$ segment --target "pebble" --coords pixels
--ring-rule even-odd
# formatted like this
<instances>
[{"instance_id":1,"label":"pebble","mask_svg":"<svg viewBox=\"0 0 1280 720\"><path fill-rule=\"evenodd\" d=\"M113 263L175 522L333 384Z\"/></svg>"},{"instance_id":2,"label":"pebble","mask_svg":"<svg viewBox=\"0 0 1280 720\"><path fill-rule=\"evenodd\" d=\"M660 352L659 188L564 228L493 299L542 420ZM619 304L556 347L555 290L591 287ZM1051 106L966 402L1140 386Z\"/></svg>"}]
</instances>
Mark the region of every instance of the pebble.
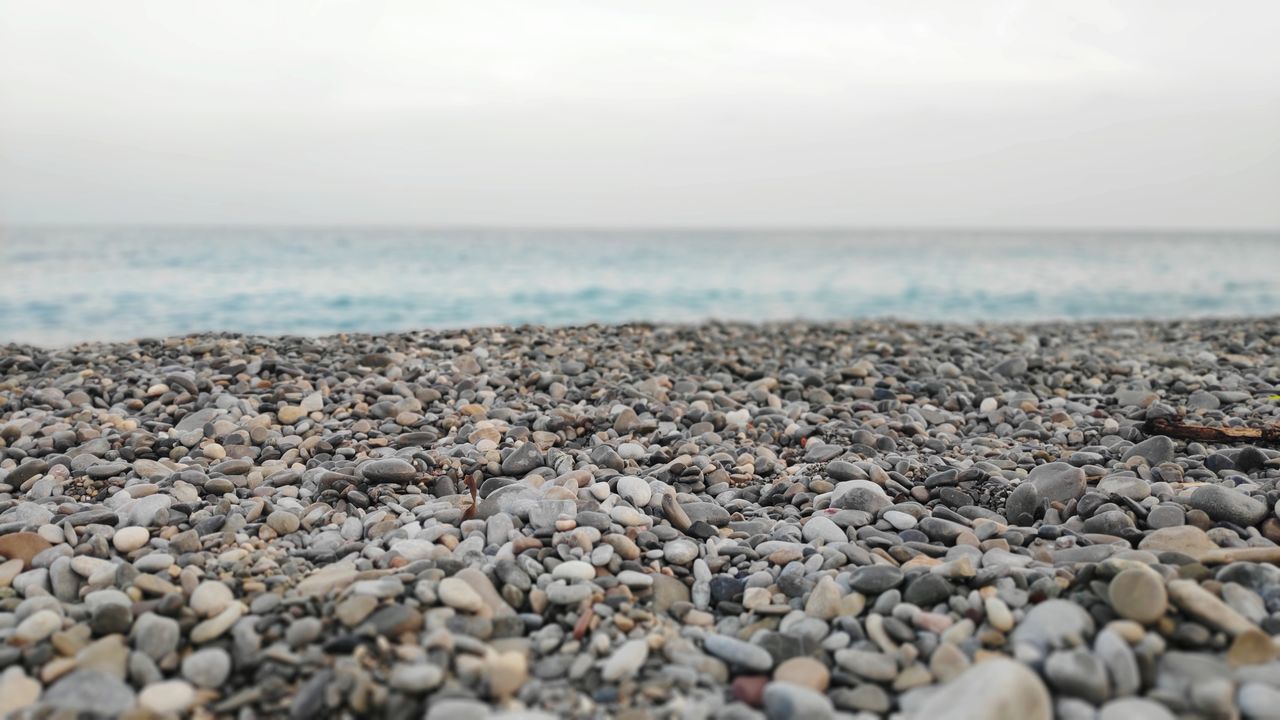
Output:
<instances>
[{"instance_id":1,"label":"pebble","mask_svg":"<svg viewBox=\"0 0 1280 720\"><path fill-rule=\"evenodd\" d=\"M122 553L130 553L147 545L150 539L150 534L148 530L142 527L131 526L117 530L112 539L113 546Z\"/></svg>"},{"instance_id":2,"label":"pebble","mask_svg":"<svg viewBox=\"0 0 1280 720\"><path fill-rule=\"evenodd\" d=\"M208 712L248 717L519 717L684 715L703 717L885 717L1150 718L1264 715L1277 705L1271 680L1280 620L1279 454L1269 448L1167 439L1146 423L1191 409L1196 422L1250 427L1272 417L1280 320L1236 320L971 326L891 323L503 328L340 336L260 338L223 334L46 349L15 346L0 358L0 374L22 381L0 404L0 700L45 715Z\"/></svg>"},{"instance_id":3,"label":"pebble","mask_svg":"<svg viewBox=\"0 0 1280 720\"><path fill-rule=\"evenodd\" d=\"M1168 596L1162 579L1155 573L1147 569L1134 568L1123 571L1113 578L1109 587L1108 596L1111 606L1119 616L1145 624L1151 624L1163 617L1168 607Z\"/></svg>"},{"instance_id":4,"label":"pebble","mask_svg":"<svg viewBox=\"0 0 1280 720\"><path fill-rule=\"evenodd\" d=\"M1052 720L1054 716L1049 691L1036 673L1020 663L1006 659L993 659L975 665L939 688L913 713L913 717L935 720L957 720L982 717L987 720Z\"/></svg>"},{"instance_id":5,"label":"pebble","mask_svg":"<svg viewBox=\"0 0 1280 720\"><path fill-rule=\"evenodd\" d=\"M211 617L223 612L231 603L235 601L235 597L231 589L221 582L211 580L200 583L191 593L188 603L188 607L202 617Z\"/></svg>"},{"instance_id":6,"label":"pebble","mask_svg":"<svg viewBox=\"0 0 1280 720\"><path fill-rule=\"evenodd\" d=\"M195 688L188 682L181 680L169 680L152 683L143 688L138 695L138 704L150 712L161 715L182 713L194 704L196 697Z\"/></svg>"},{"instance_id":7,"label":"pebble","mask_svg":"<svg viewBox=\"0 0 1280 720\"><path fill-rule=\"evenodd\" d=\"M614 650L602 667L601 674L602 678L609 682L616 682L634 676L644 664L648 656L649 650L647 641L643 639L636 639L627 641Z\"/></svg>"},{"instance_id":8,"label":"pebble","mask_svg":"<svg viewBox=\"0 0 1280 720\"><path fill-rule=\"evenodd\" d=\"M760 647L741 640L722 635L708 635L704 640L704 647L709 653L718 657L731 665L738 666L748 670L759 672L768 672L773 666L773 660L768 651Z\"/></svg>"},{"instance_id":9,"label":"pebble","mask_svg":"<svg viewBox=\"0 0 1280 720\"><path fill-rule=\"evenodd\" d=\"M232 664L230 656L222 648L207 648L195 652L188 656L182 661L181 668L182 675L196 687L214 689L221 687L226 681L230 673Z\"/></svg>"}]
</instances>

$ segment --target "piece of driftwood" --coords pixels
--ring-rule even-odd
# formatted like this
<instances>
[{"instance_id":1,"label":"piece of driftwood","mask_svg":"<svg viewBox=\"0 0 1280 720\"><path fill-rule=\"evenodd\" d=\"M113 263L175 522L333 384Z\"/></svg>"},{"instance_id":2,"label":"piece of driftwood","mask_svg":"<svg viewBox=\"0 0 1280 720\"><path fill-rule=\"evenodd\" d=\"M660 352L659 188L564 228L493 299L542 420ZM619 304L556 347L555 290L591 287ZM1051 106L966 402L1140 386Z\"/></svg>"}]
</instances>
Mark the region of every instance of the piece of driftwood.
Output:
<instances>
[{"instance_id":1,"label":"piece of driftwood","mask_svg":"<svg viewBox=\"0 0 1280 720\"><path fill-rule=\"evenodd\" d=\"M1211 427L1190 424L1168 418L1157 418L1146 421L1144 428L1145 433L1149 435L1162 435L1181 439L1215 443L1254 442L1280 443L1280 426L1248 427Z\"/></svg>"}]
</instances>

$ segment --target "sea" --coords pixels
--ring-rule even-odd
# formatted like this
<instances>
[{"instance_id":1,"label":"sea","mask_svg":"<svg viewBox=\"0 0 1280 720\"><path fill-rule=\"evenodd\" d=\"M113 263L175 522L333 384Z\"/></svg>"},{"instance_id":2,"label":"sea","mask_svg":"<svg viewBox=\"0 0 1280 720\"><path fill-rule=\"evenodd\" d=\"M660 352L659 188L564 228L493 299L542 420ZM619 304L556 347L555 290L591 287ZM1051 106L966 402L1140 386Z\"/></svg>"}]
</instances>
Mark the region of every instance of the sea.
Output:
<instances>
[{"instance_id":1,"label":"sea","mask_svg":"<svg viewBox=\"0 0 1280 720\"><path fill-rule=\"evenodd\" d=\"M502 325L652 322L829 320L859 318L998 322L1070 319L1232 317L1280 314L1280 234L893 230L503 230L490 229L177 227L22 227L0 229L0 342L56 346L212 331L305 335Z\"/></svg>"}]
</instances>

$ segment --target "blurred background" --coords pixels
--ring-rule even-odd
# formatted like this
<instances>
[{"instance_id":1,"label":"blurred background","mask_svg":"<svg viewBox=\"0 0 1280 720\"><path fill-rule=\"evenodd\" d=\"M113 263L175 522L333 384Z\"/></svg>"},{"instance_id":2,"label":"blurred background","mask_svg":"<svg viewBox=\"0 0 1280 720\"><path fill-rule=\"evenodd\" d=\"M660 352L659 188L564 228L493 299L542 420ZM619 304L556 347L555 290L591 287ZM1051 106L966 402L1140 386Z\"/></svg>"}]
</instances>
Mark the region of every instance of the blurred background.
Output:
<instances>
[{"instance_id":1,"label":"blurred background","mask_svg":"<svg viewBox=\"0 0 1280 720\"><path fill-rule=\"evenodd\" d=\"M0 2L0 340L53 345L211 330L302 334L499 324L875 317L982 321L1280 314L1280 5L1270 2L780 2L222 2Z\"/></svg>"}]
</instances>

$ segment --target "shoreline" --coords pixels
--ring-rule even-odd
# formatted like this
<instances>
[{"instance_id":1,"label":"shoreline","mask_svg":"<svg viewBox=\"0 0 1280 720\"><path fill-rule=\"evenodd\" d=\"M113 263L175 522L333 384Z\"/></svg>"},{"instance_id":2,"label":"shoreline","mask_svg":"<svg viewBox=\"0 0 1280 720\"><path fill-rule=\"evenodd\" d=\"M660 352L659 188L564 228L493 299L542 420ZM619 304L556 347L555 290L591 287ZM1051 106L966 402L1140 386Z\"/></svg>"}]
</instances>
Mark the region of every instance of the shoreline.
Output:
<instances>
[{"instance_id":1,"label":"shoreline","mask_svg":"<svg viewBox=\"0 0 1280 720\"><path fill-rule=\"evenodd\" d=\"M203 704L219 715L306 716L352 714L452 720L506 711L510 717L640 717L687 713L714 718L859 717L1130 718L1269 712L1280 699L1279 452L1269 446L1191 444L1141 432L1147 419L1182 416L1205 425L1280 423L1280 316L1237 318L961 323L876 320L497 327L304 337L212 333L56 348L0 344L0 557L0 668L0 710L180 713Z\"/></svg>"},{"instance_id":2,"label":"shoreline","mask_svg":"<svg viewBox=\"0 0 1280 720\"><path fill-rule=\"evenodd\" d=\"M558 324L536 323L426 326L384 331L331 331L299 334L251 332L231 330L196 330L168 335L140 336L118 339L90 339L58 344L0 339L0 352L27 350L46 352L89 350L100 347L213 340L247 340L264 347L281 341L311 340L320 341L338 337L368 341L380 339L423 339L472 333L546 333L620 329L660 330L664 331L695 330L702 327L731 327L771 332L784 327L802 326L849 332L863 330L877 331L891 328L966 331L1010 329L1041 333L1078 326L1099 329L1120 326L1153 326L1170 327L1195 326L1211 323L1242 324L1280 322L1280 314L1257 314L1195 315L1175 318L1132 316L1106 317L1051 317L1033 320L969 320L923 319L896 316L860 317L837 319L773 319L757 321L711 318L684 321L642 320L583 322Z\"/></svg>"}]
</instances>

